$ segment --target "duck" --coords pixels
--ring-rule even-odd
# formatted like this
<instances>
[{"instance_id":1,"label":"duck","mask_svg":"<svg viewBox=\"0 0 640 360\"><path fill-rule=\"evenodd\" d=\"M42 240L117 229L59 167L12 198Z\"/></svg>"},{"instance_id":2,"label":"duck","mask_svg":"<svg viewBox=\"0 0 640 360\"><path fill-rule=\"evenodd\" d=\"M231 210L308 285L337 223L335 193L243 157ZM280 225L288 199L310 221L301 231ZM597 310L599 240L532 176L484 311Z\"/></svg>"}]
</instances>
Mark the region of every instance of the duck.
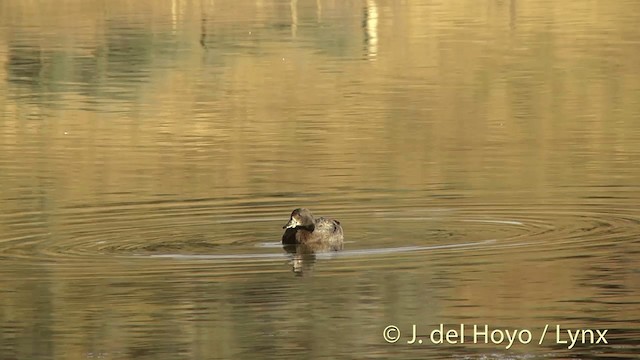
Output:
<instances>
[{"instance_id":1,"label":"duck","mask_svg":"<svg viewBox=\"0 0 640 360\"><path fill-rule=\"evenodd\" d=\"M301 245L313 252L318 251L338 251L343 249L344 233L341 225L338 220L322 217L315 218L311 211L305 208L298 208L292 211L289 221L283 227L285 231L282 237L282 244L286 246Z\"/></svg>"}]
</instances>

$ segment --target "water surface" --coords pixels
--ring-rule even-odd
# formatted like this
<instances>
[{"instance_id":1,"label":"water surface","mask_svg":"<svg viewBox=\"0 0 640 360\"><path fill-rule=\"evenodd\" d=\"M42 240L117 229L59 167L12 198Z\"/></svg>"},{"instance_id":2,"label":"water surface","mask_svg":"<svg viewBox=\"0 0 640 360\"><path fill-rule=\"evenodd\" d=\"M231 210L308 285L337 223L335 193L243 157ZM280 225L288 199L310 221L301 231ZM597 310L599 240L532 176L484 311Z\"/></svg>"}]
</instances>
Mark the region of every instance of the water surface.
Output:
<instances>
[{"instance_id":1,"label":"water surface","mask_svg":"<svg viewBox=\"0 0 640 360\"><path fill-rule=\"evenodd\" d=\"M274 358L633 359L640 351L640 184L640 35L637 2L499 0L477 1L166 1L4 1L0 10L0 359L187 359ZM282 227L292 209L301 206L340 220L347 234L344 252L294 257L279 246ZM530 344L474 344L469 333L464 344L431 344L428 335L441 324L448 328L488 324L491 329L528 330L534 335ZM607 344L559 344L553 332L537 343L546 325L573 330L607 330ZM393 324L402 332L397 343L385 342L382 329ZM408 344L414 323L423 343Z\"/></svg>"}]
</instances>

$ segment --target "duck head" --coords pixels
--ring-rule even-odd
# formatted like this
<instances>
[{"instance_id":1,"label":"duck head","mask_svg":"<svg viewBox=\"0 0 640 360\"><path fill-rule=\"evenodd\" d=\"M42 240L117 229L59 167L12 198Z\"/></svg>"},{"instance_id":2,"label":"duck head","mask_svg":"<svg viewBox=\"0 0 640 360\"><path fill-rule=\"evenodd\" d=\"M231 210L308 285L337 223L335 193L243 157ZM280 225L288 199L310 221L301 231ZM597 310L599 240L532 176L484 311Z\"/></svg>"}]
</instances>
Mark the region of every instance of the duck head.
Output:
<instances>
[{"instance_id":1,"label":"duck head","mask_svg":"<svg viewBox=\"0 0 640 360\"><path fill-rule=\"evenodd\" d=\"M312 214L308 209L304 208L299 208L294 210L291 214L289 221L283 227L283 229L294 228L301 228L305 229L309 231L313 231L315 227L315 220Z\"/></svg>"}]
</instances>

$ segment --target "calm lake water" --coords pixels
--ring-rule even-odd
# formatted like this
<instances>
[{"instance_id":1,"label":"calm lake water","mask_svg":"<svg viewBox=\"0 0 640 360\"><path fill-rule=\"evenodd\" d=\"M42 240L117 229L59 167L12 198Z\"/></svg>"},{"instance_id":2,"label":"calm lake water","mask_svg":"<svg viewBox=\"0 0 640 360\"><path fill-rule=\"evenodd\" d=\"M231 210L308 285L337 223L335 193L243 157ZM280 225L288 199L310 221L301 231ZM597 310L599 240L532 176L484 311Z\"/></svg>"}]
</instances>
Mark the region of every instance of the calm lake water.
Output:
<instances>
[{"instance_id":1,"label":"calm lake water","mask_svg":"<svg viewBox=\"0 0 640 360\"><path fill-rule=\"evenodd\" d=\"M640 6L637 1L459 0L126 1L7 1L0 2L0 359L390 359L633 359L640 353ZM345 251L311 256L288 255L280 246L281 229L293 208L303 206L341 221L345 232ZM441 323L444 332L464 329L464 342L434 344ZM519 335L510 348L506 333ZM572 348L569 330L580 335Z\"/></svg>"}]
</instances>

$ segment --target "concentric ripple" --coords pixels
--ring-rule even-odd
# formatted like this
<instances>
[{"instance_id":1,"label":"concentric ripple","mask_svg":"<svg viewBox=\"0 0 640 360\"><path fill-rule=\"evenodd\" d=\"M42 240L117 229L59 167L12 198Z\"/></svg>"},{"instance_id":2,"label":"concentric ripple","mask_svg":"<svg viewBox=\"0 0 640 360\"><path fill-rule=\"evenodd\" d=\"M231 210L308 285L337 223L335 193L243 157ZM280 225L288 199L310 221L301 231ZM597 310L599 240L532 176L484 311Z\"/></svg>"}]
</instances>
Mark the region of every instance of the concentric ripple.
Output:
<instances>
[{"instance_id":1,"label":"concentric ripple","mask_svg":"<svg viewBox=\"0 0 640 360\"><path fill-rule=\"evenodd\" d=\"M289 207L260 204L225 206L210 200L150 203L66 209L49 216L37 213L9 214L0 219L7 229L0 240L0 252L4 258L29 259L34 261L64 263L102 261L134 261L147 258L160 259L220 261L224 262L281 260L286 257L278 245L282 225L289 212ZM504 251L516 247L523 252L542 252L551 256L561 250L608 246L624 243L633 243L632 251L639 251L640 227L640 214L632 208L621 208L591 204L522 206L514 204L449 206L432 207L320 208L317 213L335 216L344 224L347 243L339 257L371 257L403 254L424 254L454 251Z\"/></svg>"}]
</instances>

